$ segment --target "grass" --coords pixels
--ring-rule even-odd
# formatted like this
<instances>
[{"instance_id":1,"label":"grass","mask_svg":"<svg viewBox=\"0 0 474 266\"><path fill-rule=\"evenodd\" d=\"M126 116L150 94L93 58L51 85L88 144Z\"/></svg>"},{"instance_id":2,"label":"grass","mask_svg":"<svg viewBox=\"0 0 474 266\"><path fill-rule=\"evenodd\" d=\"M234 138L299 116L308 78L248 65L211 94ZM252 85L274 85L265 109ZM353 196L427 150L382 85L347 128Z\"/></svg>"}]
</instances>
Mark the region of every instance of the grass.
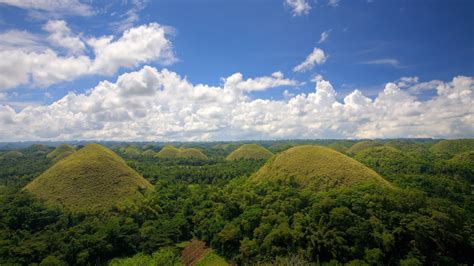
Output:
<instances>
[{"instance_id":1,"label":"grass","mask_svg":"<svg viewBox=\"0 0 474 266\"><path fill-rule=\"evenodd\" d=\"M129 147L125 148L123 152L128 156L139 156L141 152L140 151L138 147L132 146L127 146Z\"/></svg>"},{"instance_id":2,"label":"grass","mask_svg":"<svg viewBox=\"0 0 474 266\"><path fill-rule=\"evenodd\" d=\"M431 147L431 152L444 157L451 157L457 154L472 151L474 151L474 139L459 139L457 140L443 140L438 142Z\"/></svg>"},{"instance_id":3,"label":"grass","mask_svg":"<svg viewBox=\"0 0 474 266\"><path fill-rule=\"evenodd\" d=\"M169 145L168 145L164 147L156 154L156 157L161 158L176 158L197 159L204 160L208 159L208 157L198 149L194 148L185 148L177 149L176 147Z\"/></svg>"},{"instance_id":4,"label":"grass","mask_svg":"<svg viewBox=\"0 0 474 266\"><path fill-rule=\"evenodd\" d=\"M209 250L205 256L196 263L196 266L225 266L230 264L225 261L225 260L214 252L214 250L210 249Z\"/></svg>"},{"instance_id":5,"label":"grass","mask_svg":"<svg viewBox=\"0 0 474 266\"><path fill-rule=\"evenodd\" d=\"M51 152L47 155L47 158L53 160L51 161L56 162L74 153L75 151L74 147L70 146L72 145L64 144L62 144L57 147Z\"/></svg>"},{"instance_id":6,"label":"grass","mask_svg":"<svg viewBox=\"0 0 474 266\"><path fill-rule=\"evenodd\" d=\"M292 148L273 157L256 173L250 179L251 182L259 183L269 181L275 181L279 180L290 181L294 181L303 186L315 191L323 191L334 188L344 187L348 187L362 183L371 182L386 186L392 186L388 181L379 176L376 172L353 159L343 154L329 148L315 145L305 145Z\"/></svg>"},{"instance_id":7,"label":"grass","mask_svg":"<svg viewBox=\"0 0 474 266\"><path fill-rule=\"evenodd\" d=\"M264 160L270 158L273 154L273 153L261 146L256 144L244 144L238 148L226 157L227 160L251 159L258 160Z\"/></svg>"},{"instance_id":8,"label":"grass","mask_svg":"<svg viewBox=\"0 0 474 266\"><path fill-rule=\"evenodd\" d=\"M90 144L58 162L26 186L25 189L51 204L58 204L75 211L84 211L91 210L106 209L123 204L125 202L138 200L143 197L142 192L153 187L150 183L128 166L123 159L110 150L100 145L94 144Z\"/></svg>"},{"instance_id":9,"label":"grass","mask_svg":"<svg viewBox=\"0 0 474 266\"><path fill-rule=\"evenodd\" d=\"M362 142L358 142L350 147L346 152L348 154L356 155L358 153L366 149L368 149L374 147L382 146L383 145L374 141L360 141Z\"/></svg>"}]
</instances>

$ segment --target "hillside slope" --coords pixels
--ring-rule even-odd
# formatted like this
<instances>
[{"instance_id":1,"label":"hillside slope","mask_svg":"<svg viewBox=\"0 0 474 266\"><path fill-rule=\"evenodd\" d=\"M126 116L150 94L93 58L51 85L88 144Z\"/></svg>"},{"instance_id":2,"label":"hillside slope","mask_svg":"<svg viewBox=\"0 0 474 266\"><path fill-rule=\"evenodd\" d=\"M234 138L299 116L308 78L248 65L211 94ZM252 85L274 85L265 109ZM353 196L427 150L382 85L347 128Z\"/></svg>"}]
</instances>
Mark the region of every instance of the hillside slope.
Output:
<instances>
[{"instance_id":1,"label":"hillside slope","mask_svg":"<svg viewBox=\"0 0 474 266\"><path fill-rule=\"evenodd\" d=\"M124 160L117 155L112 151L100 145L94 144L89 144L80 150L59 161L54 165L26 186L25 189L51 204L59 204L73 210L92 210L109 208L125 201L133 201L142 198L142 194L145 190L153 188L151 184L127 165Z\"/></svg>"},{"instance_id":2,"label":"hillside slope","mask_svg":"<svg viewBox=\"0 0 474 266\"><path fill-rule=\"evenodd\" d=\"M293 180L303 186L316 191L322 191L339 187L349 187L353 185L369 182L379 184L385 186L392 186L389 182L381 177L376 172L353 159L343 154L329 148L313 145L305 145L292 148L272 158L256 173L249 180L257 183L268 181L282 180L287 181Z\"/></svg>"},{"instance_id":3,"label":"hillside slope","mask_svg":"<svg viewBox=\"0 0 474 266\"><path fill-rule=\"evenodd\" d=\"M273 153L261 146L257 144L245 144L243 145L242 145L226 157L227 160L252 159L257 160L262 160L270 158L273 154Z\"/></svg>"}]
</instances>

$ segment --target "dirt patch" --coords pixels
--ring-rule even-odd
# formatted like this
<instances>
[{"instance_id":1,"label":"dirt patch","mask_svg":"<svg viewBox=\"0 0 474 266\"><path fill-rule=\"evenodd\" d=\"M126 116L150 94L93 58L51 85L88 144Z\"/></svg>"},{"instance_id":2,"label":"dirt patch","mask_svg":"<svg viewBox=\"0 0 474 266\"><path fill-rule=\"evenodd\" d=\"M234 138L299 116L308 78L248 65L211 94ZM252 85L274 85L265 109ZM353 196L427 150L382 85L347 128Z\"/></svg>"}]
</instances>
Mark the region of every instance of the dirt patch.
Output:
<instances>
[{"instance_id":1,"label":"dirt patch","mask_svg":"<svg viewBox=\"0 0 474 266\"><path fill-rule=\"evenodd\" d=\"M204 242L197 240L192 240L188 246L187 246L183 249L181 259L184 265L189 266L196 265L196 263L206 255L209 250Z\"/></svg>"}]
</instances>

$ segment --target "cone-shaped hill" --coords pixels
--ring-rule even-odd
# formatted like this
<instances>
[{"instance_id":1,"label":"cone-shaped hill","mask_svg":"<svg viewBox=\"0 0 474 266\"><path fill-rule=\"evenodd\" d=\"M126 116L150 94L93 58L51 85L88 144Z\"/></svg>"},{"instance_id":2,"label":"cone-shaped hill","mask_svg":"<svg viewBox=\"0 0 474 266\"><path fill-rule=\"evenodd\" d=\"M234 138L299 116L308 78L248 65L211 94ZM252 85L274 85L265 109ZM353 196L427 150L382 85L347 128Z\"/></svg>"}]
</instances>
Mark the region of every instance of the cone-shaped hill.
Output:
<instances>
[{"instance_id":1,"label":"cone-shaped hill","mask_svg":"<svg viewBox=\"0 0 474 266\"><path fill-rule=\"evenodd\" d=\"M47 158L53 160L51 161L56 162L70 155L75 152L75 148L70 145L66 144L62 144L57 147L51 152L47 155Z\"/></svg>"},{"instance_id":2,"label":"cone-shaped hill","mask_svg":"<svg viewBox=\"0 0 474 266\"><path fill-rule=\"evenodd\" d=\"M353 145L348 149L347 149L346 153L354 155L366 149L368 149L374 147L382 146L382 144L372 141L360 141L362 142L358 142Z\"/></svg>"},{"instance_id":3,"label":"cone-shaped hill","mask_svg":"<svg viewBox=\"0 0 474 266\"><path fill-rule=\"evenodd\" d=\"M164 146L156 155L156 157L163 158L175 158L178 153L179 153L179 149L171 145L166 145L168 146Z\"/></svg>"},{"instance_id":4,"label":"cone-shaped hill","mask_svg":"<svg viewBox=\"0 0 474 266\"><path fill-rule=\"evenodd\" d=\"M257 144L244 144L238 148L226 157L227 160L251 159L258 160L264 160L269 158L274 154L265 148Z\"/></svg>"},{"instance_id":5,"label":"cone-shaped hill","mask_svg":"<svg viewBox=\"0 0 474 266\"><path fill-rule=\"evenodd\" d=\"M156 157L161 158L183 158L190 159L207 160L208 158L207 156L198 149L194 148L182 148L178 149L173 146L169 145L167 145L162 148L156 155Z\"/></svg>"},{"instance_id":6,"label":"cone-shaped hill","mask_svg":"<svg viewBox=\"0 0 474 266\"><path fill-rule=\"evenodd\" d=\"M123 159L107 148L96 144L90 144L76 152L59 161L46 171L26 186L25 189L51 204L58 204L75 211L96 210L109 208L125 201L133 201L142 199L145 190L153 188L151 184L127 165Z\"/></svg>"},{"instance_id":7,"label":"cone-shaped hill","mask_svg":"<svg viewBox=\"0 0 474 266\"><path fill-rule=\"evenodd\" d=\"M208 157L198 149L194 148L187 148L185 149L180 149L177 155L175 156L178 158L190 158L204 160L208 159Z\"/></svg>"},{"instance_id":8,"label":"cone-shaped hill","mask_svg":"<svg viewBox=\"0 0 474 266\"><path fill-rule=\"evenodd\" d=\"M288 181L293 180L305 187L315 191L324 191L333 188L348 187L359 184L366 183L375 183L384 186L392 186L388 181L379 176L376 172L353 159L332 149L320 146L312 145L305 145L295 147L283 152L276 156L271 158L261 169L250 178L250 181L258 183L268 181L274 181L281 180Z\"/></svg>"}]
</instances>

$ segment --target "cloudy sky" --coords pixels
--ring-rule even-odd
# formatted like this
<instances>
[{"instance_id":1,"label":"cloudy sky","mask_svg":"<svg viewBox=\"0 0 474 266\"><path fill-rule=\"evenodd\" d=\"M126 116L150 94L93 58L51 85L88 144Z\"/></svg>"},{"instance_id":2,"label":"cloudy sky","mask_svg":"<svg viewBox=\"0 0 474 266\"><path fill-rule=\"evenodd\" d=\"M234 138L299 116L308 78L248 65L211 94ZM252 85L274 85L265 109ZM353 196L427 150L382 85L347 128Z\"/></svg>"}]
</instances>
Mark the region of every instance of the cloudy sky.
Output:
<instances>
[{"instance_id":1,"label":"cloudy sky","mask_svg":"<svg viewBox=\"0 0 474 266\"><path fill-rule=\"evenodd\" d=\"M77 0L0 0L0 141L35 140L141 140L169 141L317 138L397 138L418 137L451 138L474 137L474 2L469 0L444 1L426 0L159 0L117 0L113 1Z\"/></svg>"}]
</instances>

